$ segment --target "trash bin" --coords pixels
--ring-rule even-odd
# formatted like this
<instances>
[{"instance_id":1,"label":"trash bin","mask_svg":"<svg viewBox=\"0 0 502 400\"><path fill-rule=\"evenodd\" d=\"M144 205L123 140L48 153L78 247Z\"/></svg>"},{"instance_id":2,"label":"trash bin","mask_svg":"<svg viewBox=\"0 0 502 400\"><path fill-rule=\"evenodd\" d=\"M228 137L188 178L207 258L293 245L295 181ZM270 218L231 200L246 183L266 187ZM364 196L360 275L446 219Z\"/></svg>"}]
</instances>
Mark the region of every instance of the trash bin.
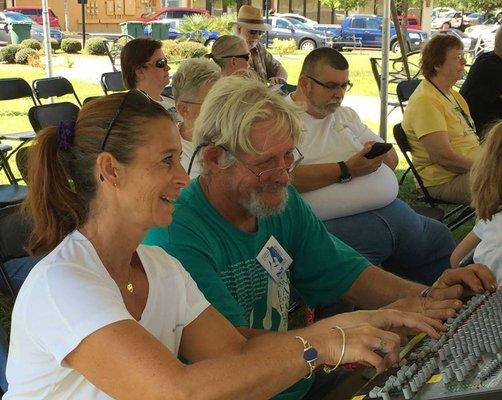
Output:
<instances>
[{"instance_id":1,"label":"trash bin","mask_svg":"<svg viewBox=\"0 0 502 400\"><path fill-rule=\"evenodd\" d=\"M122 35L123 34L125 34L133 37L136 38L144 37L144 23L140 21L128 21L120 23Z\"/></svg>"},{"instance_id":2,"label":"trash bin","mask_svg":"<svg viewBox=\"0 0 502 400\"><path fill-rule=\"evenodd\" d=\"M12 22L11 27L10 35L12 44L20 44L23 40L31 38L31 23L27 22Z\"/></svg>"},{"instance_id":3,"label":"trash bin","mask_svg":"<svg viewBox=\"0 0 502 400\"><path fill-rule=\"evenodd\" d=\"M160 40L165 40L169 39L169 30L170 24L161 22L159 21L153 21L148 24L151 26L151 36L153 39Z\"/></svg>"}]
</instances>

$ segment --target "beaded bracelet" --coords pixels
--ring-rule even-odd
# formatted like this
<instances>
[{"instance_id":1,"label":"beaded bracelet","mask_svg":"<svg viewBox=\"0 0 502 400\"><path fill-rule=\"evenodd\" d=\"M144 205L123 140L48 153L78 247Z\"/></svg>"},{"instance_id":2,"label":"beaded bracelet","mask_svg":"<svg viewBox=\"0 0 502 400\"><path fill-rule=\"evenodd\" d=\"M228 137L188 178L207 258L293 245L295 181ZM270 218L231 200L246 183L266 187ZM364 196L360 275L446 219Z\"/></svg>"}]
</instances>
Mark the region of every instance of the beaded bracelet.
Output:
<instances>
[{"instance_id":1,"label":"beaded bracelet","mask_svg":"<svg viewBox=\"0 0 502 400\"><path fill-rule=\"evenodd\" d=\"M345 353L346 347L346 339L344 330L339 326L335 326L332 328L334 331L335 327L337 329L341 332L342 338L342 348L340 357L338 361L334 367L333 367L326 365L323 366L323 371L328 374L336 370L341 364Z\"/></svg>"}]
</instances>

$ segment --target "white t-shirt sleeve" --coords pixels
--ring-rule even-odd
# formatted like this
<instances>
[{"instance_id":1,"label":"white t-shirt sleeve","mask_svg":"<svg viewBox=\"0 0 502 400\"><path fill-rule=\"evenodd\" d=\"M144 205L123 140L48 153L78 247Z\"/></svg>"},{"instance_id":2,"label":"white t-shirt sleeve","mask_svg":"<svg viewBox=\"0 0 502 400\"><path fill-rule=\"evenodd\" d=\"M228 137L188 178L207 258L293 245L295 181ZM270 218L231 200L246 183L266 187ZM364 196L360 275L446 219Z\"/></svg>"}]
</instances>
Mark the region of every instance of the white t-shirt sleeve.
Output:
<instances>
[{"instance_id":1,"label":"white t-shirt sleeve","mask_svg":"<svg viewBox=\"0 0 502 400\"><path fill-rule=\"evenodd\" d=\"M474 234L481 240L475 250L473 259L475 263L480 263L489 267L495 275L499 284L502 284L502 212L499 212L494 215L490 221L480 220L477 221L473 229Z\"/></svg>"},{"instance_id":2,"label":"white t-shirt sleeve","mask_svg":"<svg viewBox=\"0 0 502 400\"><path fill-rule=\"evenodd\" d=\"M31 333L32 339L45 351L52 354L61 366L65 357L78 346L83 339L103 327L118 321L132 319L124 304L119 290L97 274L90 271L84 266L64 263L47 265L46 269L37 282L33 282L32 290L26 300L25 310L30 314L26 319L27 331Z\"/></svg>"},{"instance_id":3,"label":"white t-shirt sleeve","mask_svg":"<svg viewBox=\"0 0 502 400\"><path fill-rule=\"evenodd\" d=\"M362 145L369 141L384 142L382 138L369 129L368 126L363 123L362 122L356 111L351 108L347 107L343 107L337 110L337 119L342 123L346 125L350 130L355 139Z\"/></svg>"}]
</instances>

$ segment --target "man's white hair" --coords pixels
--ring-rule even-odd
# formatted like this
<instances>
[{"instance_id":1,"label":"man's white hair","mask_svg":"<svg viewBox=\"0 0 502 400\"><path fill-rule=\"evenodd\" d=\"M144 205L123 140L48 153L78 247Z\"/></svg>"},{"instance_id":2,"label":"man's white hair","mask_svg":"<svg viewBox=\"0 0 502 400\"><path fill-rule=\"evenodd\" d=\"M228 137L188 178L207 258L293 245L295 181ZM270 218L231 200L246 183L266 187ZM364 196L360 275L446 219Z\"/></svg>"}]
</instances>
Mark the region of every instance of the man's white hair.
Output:
<instances>
[{"instance_id":1,"label":"man's white hair","mask_svg":"<svg viewBox=\"0 0 502 400\"><path fill-rule=\"evenodd\" d=\"M260 151L253 147L249 133L252 125L257 122L266 121L274 121L274 127L271 132L278 132L285 127L289 131L296 145L299 141L301 129L300 109L295 105L286 101L284 97L268 88L265 84L252 78L243 76L229 76L220 79L213 87L202 105L200 113L196 120L192 134L192 140L195 146L210 144L223 147L233 153L241 151L248 153L260 154ZM201 162L202 174L207 174L207 170Z\"/></svg>"},{"instance_id":2,"label":"man's white hair","mask_svg":"<svg viewBox=\"0 0 502 400\"><path fill-rule=\"evenodd\" d=\"M221 75L220 67L210 60L203 58L193 58L185 61L180 64L178 69L174 75L172 81L172 91L175 102L185 100L190 101L194 101L198 95L200 88L208 83L213 83L219 79Z\"/></svg>"}]
</instances>

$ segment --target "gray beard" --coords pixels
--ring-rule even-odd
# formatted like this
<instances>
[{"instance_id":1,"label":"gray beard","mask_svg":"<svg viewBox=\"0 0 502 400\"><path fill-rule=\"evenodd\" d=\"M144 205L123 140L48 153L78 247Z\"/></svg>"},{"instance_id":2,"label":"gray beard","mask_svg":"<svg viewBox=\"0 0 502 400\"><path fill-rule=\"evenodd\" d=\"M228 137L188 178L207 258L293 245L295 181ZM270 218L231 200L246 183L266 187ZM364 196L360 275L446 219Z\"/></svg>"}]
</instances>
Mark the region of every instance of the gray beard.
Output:
<instances>
[{"instance_id":1,"label":"gray beard","mask_svg":"<svg viewBox=\"0 0 502 400\"><path fill-rule=\"evenodd\" d=\"M243 205L250 214L258 218L264 219L274 215L278 215L284 211L286 207L288 199L288 192L286 187L283 187L283 192L282 201L277 205L271 206L261 201L259 194L260 190L255 189L251 191L249 199L245 201Z\"/></svg>"}]
</instances>

